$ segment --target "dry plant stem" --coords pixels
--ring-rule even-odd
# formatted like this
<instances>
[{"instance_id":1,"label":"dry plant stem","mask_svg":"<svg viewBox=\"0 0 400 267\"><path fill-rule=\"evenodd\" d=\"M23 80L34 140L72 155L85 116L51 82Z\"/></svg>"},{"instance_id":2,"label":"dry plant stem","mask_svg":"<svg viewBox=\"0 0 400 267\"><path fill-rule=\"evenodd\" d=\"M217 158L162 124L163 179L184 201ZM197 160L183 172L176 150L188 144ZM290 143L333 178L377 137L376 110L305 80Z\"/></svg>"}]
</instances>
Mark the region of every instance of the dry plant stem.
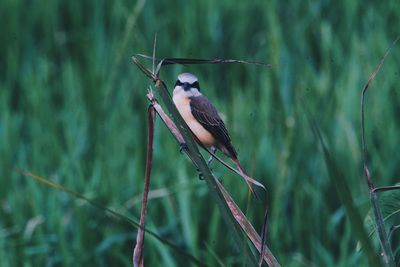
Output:
<instances>
[{"instance_id":1,"label":"dry plant stem","mask_svg":"<svg viewBox=\"0 0 400 267\"><path fill-rule=\"evenodd\" d=\"M240 60L232 59L204 59L182 58L166 58L162 59L154 57L154 53L153 52L153 56L149 56L142 54L136 54L136 56L141 57L148 60L152 60L152 61L156 60L160 62L162 66L174 64L180 64L184 65L195 64L245 64L256 65L266 67L273 67L273 65L255 61Z\"/></svg>"},{"instance_id":2,"label":"dry plant stem","mask_svg":"<svg viewBox=\"0 0 400 267\"><path fill-rule=\"evenodd\" d=\"M181 134L178 129L173 122L165 113L162 108L158 103L154 97L154 95L151 89L147 95L147 97L150 101L152 105L160 117L180 144L184 144L185 142Z\"/></svg>"},{"instance_id":3,"label":"dry plant stem","mask_svg":"<svg viewBox=\"0 0 400 267\"><path fill-rule=\"evenodd\" d=\"M147 151L146 162L145 179L142 204L141 210L140 223L139 221L140 227L138 230L136 241L136 245L134 249L133 258L133 267L143 267L144 265L143 253L144 245L144 235L145 221L147 208L149 187L151 174L151 170L153 149L154 133L155 111L154 107L151 104L148 108L148 136Z\"/></svg>"},{"instance_id":4,"label":"dry plant stem","mask_svg":"<svg viewBox=\"0 0 400 267\"><path fill-rule=\"evenodd\" d=\"M226 202L231 212L235 219L259 252L264 251L263 258L269 266L280 266L279 264L267 246L262 246L262 240L253 227L227 192L218 180L214 179ZM153 93L151 91L147 94L147 98L150 100L156 111L179 143L182 143L183 137L174 123L165 113L162 108L154 97ZM207 150L209 153L219 161L231 169L236 172L236 171L224 162L211 151ZM193 159L189 153L187 153L193 162L194 163Z\"/></svg>"},{"instance_id":5,"label":"dry plant stem","mask_svg":"<svg viewBox=\"0 0 400 267\"><path fill-rule=\"evenodd\" d=\"M372 206L376 226L382 250L383 260L386 266L395 266L394 258L392 249L389 242L384 223L382 214L378 204L377 190L375 189L368 166L367 157L367 146L365 140L365 111L364 113L365 105L365 96L368 89L370 85L376 76L383 64L386 58L394 46L400 38L400 34L387 50L381 60L379 64L363 88L361 95L361 132L362 144L363 164L365 177L370 191L371 204Z\"/></svg>"},{"instance_id":6,"label":"dry plant stem","mask_svg":"<svg viewBox=\"0 0 400 267\"><path fill-rule=\"evenodd\" d=\"M258 262L259 266L260 267L261 267L263 259L265 254L266 236L267 231L268 217L268 208L266 208L261 234L261 251Z\"/></svg>"},{"instance_id":7,"label":"dry plant stem","mask_svg":"<svg viewBox=\"0 0 400 267\"><path fill-rule=\"evenodd\" d=\"M186 144L181 134L176 126L173 122L165 113L154 97L153 93L150 89L148 95L147 93L147 98L150 100L151 104L160 117L164 123L169 129L180 145ZM195 165L196 164L191 155L185 148L184 150L183 150L192 161Z\"/></svg>"}]
</instances>

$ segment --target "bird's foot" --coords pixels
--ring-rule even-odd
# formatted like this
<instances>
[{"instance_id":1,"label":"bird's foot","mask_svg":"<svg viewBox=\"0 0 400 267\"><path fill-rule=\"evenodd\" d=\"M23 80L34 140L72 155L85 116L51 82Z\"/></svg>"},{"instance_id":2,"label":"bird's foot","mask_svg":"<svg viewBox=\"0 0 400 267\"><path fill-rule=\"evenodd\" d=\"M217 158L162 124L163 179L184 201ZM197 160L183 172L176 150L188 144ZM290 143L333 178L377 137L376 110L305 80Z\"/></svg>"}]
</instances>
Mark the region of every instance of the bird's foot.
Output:
<instances>
[{"instance_id":1,"label":"bird's foot","mask_svg":"<svg viewBox=\"0 0 400 267\"><path fill-rule=\"evenodd\" d=\"M202 172L198 169L196 169L198 173L199 180L204 180L204 176Z\"/></svg>"},{"instance_id":2,"label":"bird's foot","mask_svg":"<svg viewBox=\"0 0 400 267\"><path fill-rule=\"evenodd\" d=\"M210 170L212 170L211 166L212 160L213 162L213 157L211 156L207 162L207 165Z\"/></svg>"},{"instance_id":3,"label":"bird's foot","mask_svg":"<svg viewBox=\"0 0 400 267\"><path fill-rule=\"evenodd\" d=\"M180 145L180 149L179 150L181 154L184 150L187 151L188 149L188 147L186 143L181 143Z\"/></svg>"}]
</instances>

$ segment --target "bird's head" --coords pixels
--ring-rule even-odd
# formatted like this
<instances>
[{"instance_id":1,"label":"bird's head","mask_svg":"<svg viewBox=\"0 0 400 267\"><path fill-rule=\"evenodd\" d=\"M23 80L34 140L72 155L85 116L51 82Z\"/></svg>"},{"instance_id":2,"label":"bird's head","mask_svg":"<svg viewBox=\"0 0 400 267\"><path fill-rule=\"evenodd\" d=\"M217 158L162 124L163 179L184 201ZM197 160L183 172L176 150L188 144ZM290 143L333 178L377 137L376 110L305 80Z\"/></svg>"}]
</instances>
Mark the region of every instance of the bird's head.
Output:
<instances>
[{"instance_id":1,"label":"bird's head","mask_svg":"<svg viewBox=\"0 0 400 267\"><path fill-rule=\"evenodd\" d=\"M201 95L200 90L200 88L198 80L196 76L190 73L182 73L178 75L178 77L176 83L175 82L174 94L179 93L185 94L188 97Z\"/></svg>"}]
</instances>

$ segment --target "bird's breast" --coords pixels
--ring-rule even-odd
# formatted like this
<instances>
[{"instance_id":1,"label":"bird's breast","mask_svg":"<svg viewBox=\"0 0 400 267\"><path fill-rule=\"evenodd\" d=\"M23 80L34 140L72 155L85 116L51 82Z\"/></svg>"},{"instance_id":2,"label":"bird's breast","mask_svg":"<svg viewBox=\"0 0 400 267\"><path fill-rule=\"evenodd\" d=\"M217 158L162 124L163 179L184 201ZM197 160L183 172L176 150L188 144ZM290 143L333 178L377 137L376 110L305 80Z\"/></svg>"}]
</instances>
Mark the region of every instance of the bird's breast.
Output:
<instances>
[{"instance_id":1,"label":"bird's breast","mask_svg":"<svg viewBox=\"0 0 400 267\"><path fill-rule=\"evenodd\" d=\"M210 132L205 129L194 117L191 111L190 105L190 101L192 101L187 97L183 96L179 94L174 94L173 99L174 102L178 110L185 121L191 130L196 136L200 141L203 144L208 147L214 146L216 145L216 141L215 139Z\"/></svg>"}]
</instances>

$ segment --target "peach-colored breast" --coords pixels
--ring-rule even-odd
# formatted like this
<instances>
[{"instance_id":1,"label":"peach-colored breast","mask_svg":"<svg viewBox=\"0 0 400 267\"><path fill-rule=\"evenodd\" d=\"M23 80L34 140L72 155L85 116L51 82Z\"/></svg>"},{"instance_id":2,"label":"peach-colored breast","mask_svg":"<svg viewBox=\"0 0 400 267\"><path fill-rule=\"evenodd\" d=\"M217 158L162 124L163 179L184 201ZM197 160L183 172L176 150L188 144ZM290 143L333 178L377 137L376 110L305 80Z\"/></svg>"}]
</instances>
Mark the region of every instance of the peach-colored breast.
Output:
<instances>
[{"instance_id":1,"label":"peach-colored breast","mask_svg":"<svg viewBox=\"0 0 400 267\"><path fill-rule=\"evenodd\" d=\"M188 125L191 130L202 143L203 144L208 147L215 146L215 138L196 120L192 114L190 107L190 101L191 101L188 97L184 97L179 94L173 96L173 100L178 110L185 121Z\"/></svg>"}]
</instances>

